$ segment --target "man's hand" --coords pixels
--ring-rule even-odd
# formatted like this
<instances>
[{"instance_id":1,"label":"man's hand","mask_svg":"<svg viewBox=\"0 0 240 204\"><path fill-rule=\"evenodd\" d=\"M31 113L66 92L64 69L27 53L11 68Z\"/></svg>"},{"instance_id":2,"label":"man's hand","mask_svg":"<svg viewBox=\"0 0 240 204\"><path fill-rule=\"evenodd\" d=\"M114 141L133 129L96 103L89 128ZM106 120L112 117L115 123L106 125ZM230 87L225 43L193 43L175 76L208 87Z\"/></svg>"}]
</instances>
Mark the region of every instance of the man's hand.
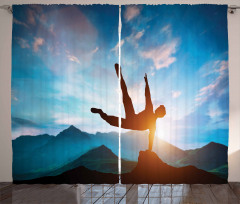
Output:
<instances>
[{"instance_id":1,"label":"man's hand","mask_svg":"<svg viewBox=\"0 0 240 204\"><path fill-rule=\"evenodd\" d=\"M144 78L146 82L147 80L147 75L146 72Z\"/></svg>"}]
</instances>

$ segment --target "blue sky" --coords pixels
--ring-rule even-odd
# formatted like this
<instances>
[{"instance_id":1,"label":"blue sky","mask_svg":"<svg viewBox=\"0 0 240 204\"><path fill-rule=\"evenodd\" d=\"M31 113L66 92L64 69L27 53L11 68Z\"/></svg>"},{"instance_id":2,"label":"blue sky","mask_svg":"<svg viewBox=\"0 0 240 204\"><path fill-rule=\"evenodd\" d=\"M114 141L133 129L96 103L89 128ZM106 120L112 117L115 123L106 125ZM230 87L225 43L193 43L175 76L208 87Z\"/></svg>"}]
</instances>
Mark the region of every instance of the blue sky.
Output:
<instances>
[{"instance_id":1,"label":"blue sky","mask_svg":"<svg viewBox=\"0 0 240 204\"><path fill-rule=\"evenodd\" d=\"M118 6L103 5L85 6L52 6L26 5L24 6L14 6L12 66L12 99L13 139L23 134L29 134L34 135L44 133L55 134L72 124L82 130L89 132L104 132L115 131L119 129L110 126L98 117L90 112L90 107L100 107L108 114L117 115L118 111L118 83L113 66L118 60ZM228 139L228 59L227 6L205 5L190 6L186 5L133 6L122 6L122 70L137 113L145 107L143 74L148 73L154 108L161 104L165 105L167 112L167 116L157 121L157 129L156 136L166 140L184 149L200 147L211 141L218 142L227 145Z\"/></svg>"}]
</instances>

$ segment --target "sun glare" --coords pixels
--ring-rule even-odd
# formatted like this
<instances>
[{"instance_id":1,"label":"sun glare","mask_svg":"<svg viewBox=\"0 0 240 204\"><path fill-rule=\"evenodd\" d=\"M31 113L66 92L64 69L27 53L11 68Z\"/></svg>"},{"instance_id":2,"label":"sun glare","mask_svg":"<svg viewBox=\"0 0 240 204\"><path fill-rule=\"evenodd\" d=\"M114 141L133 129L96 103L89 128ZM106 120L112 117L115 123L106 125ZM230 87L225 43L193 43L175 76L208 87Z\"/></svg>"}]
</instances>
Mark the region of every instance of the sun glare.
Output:
<instances>
[{"instance_id":1,"label":"sun glare","mask_svg":"<svg viewBox=\"0 0 240 204\"><path fill-rule=\"evenodd\" d=\"M168 140L170 136L170 125L169 121L165 118L164 119L160 120L162 119L158 119L156 123L156 136L161 139L166 140Z\"/></svg>"}]
</instances>

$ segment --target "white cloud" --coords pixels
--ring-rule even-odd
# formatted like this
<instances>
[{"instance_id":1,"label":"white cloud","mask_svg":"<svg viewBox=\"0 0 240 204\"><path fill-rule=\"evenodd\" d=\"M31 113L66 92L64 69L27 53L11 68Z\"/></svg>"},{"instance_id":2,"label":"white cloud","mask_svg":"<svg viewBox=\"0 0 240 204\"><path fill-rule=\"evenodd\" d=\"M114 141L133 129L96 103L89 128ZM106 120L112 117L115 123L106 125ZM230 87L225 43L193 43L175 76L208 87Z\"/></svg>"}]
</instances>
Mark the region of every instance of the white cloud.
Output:
<instances>
[{"instance_id":1,"label":"white cloud","mask_svg":"<svg viewBox=\"0 0 240 204\"><path fill-rule=\"evenodd\" d=\"M12 139L16 139L18 137L22 135L29 135L36 136L34 135L44 134L44 131L40 129L27 127L22 127L22 128L15 130L12 131Z\"/></svg>"},{"instance_id":2,"label":"white cloud","mask_svg":"<svg viewBox=\"0 0 240 204\"><path fill-rule=\"evenodd\" d=\"M228 70L228 61L222 60L224 61L222 61L219 63L220 67L218 70L218 73L219 71L222 75L223 73L227 68Z\"/></svg>"},{"instance_id":3,"label":"white cloud","mask_svg":"<svg viewBox=\"0 0 240 204\"><path fill-rule=\"evenodd\" d=\"M18 101L19 99L17 97L13 96L12 98L14 101Z\"/></svg>"},{"instance_id":4,"label":"white cloud","mask_svg":"<svg viewBox=\"0 0 240 204\"><path fill-rule=\"evenodd\" d=\"M46 23L47 19L46 15L42 13L41 15L40 13L39 19L42 23Z\"/></svg>"},{"instance_id":5,"label":"white cloud","mask_svg":"<svg viewBox=\"0 0 240 204\"><path fill-rule=\"evenodd\" d=\"M54 123L60 125L77 125L75 126L85 124L91 123L90 122L88 118L84 118L79 116L73 115L66 113L55 113L53 117L54 119Z\"/></svg>"},{"instance_id":6,"label":"white cloud","mask_svg":"<svg viewBox=\"0 0 240 204\"><path fill-rule=\"evenodd\" d=\"M27 13L28 17L27 19L29 24L34 25L36 24L35 17L36 13L31 9L28 9Z\"/></svg>"},{"instance_id":7,"label":"white cloud","mask_svg":"<svg viewBox=\"0 0 240 204\"><path fill-rule=\"evenodd\" d=\"M54 36L56 36L56 34L54 30L54 25L52 23L49 28L49 32Z\"/></svg>"},{"instance_id":8,"label":"white cloud","mask_svg":"<svg viewBox=\"0 0 240 204\"><path fill-rule=\"evenodd\" d=\"M63 118L59 118L54 121L56 124L63 125L80 125L84 120L80 117L61 117Z\"/></svg>"},{"instance_id":9,"label":"white cloud","mask_svg":"<svg viewBox=\"0 0 240 204\"><path fill-rule=\"evenodd\" d=\"M34 52L38 52L40 45L41 47L44 43L44 39L39 37L37 39L35 36L33 46Z\"/></svg>"},{"instance_id":10,"label":"white cloud","mask_svg":"<svg viewBox=\"0 0 240 204\"><path fill-rule=\"evenodd\" d=\"M167 33L167 34L171 32L171 26L172 25L168 24L161 29L161 33Z\"/></svg>"},{"instance_id":11,"label":"white cloud","mask_svg":"<svg viewBox=\"0 0 240 204\"><path fill-rule=\"evenodd\" d=\"M140 14L140 8L137 6L127 6L127 8L124 14L124 17L127 22L131 20Z\"/></svg>"},{"instance_id":12,"label":"white cloud","mask_svg":"<svg viewBox=\"0 0 240 204\"><path fill-rule=\"evenodd\" d=\"M13 23L24 26L24 27L29 28L29 26L25 23L20 21L15 18L13 18Z\"/></svg>"},{"instance_id":13,"label":"white cloud","mask_svg":"<svg viewBox=\"0 0 240 204\"><path fill-rule=\"evenodd\" d=\"M178 98L181 94L183 92L179 91L172 91L172 97L174 98Z\"/></svg>"},{"instance_id":14,"label":"white cloud","mask_svg":"<svg viewBox=\"0 0 240 204\"><path fill-rule=\"evenodd\" d=\"M67 57L70 61L75 62L78 64L80 64L80 62L78 58L76 56L72 55L67 55Z\"/></svg>"},{"instance_id":15,"label":"white cloud","mask_svg":"<svg viewBox=\"0 0 240 204\"><path fill-rule=\"evenodd\" d=\"M201 88L195 98L196 103L197 102L196 106L200 105L205 102L211 97L213 96L217 97L221 96L226 88L228 81L228 74L227 70L228 66L228 62L224 60L220 61L215 61L215 63L214 72L219 74L219 75L213 82L208 85ZM208 73L203 76L205 76L209 75L209 73ZM212 69L212 67L208 67L211 69ZM209 64L208 62L207 64Z\"/></svg>"},{"instance_id":16,"label":"white cloud","mask_svg":"<svg viewBox=\"0 0 240 204\"><path fill-rule=\"evenodd\" d=\"M95 54L99 49L99 47L97 47L93 50L92 50L91 54Z\"/></svg>"},{"instance_id":17,"label":"white cloud","mask_svg":"<svg viewBox=\"0 0 240 204\"><path fill-rule=\"evenodd\" d=\"M19 101L19 100L12 92L11 97L11 99L15 101Z\"/></svg>"},{"instance_id":18,"label":"white cloud","mask_svg":"<svg viewBox=\"0 0 240 204\"><path fill-rule=\"evenodd\" d=\"M208 62L201 67L199 71L199 72L203 77L210 76L208 75L219 73L217 74L224 72L228 67L228 61L224 60L214 60L216 61L212 61Z\"/></svg>"},{"instance_id":19,"label":"white cloud","mask_svg":"<svg viewBox=\"0 0 240 204\"><path fill-rule=\"evenodd\" d=\"M141 30L143 31L140 31L136 33L137 32L132 32L130 36L126 37L126 39L129 43L133 44L137 49L138 45L138 42L142 37L144 34L145 30Z\"/></svg>"},{"instance_id":20,"label":"white cloud","mask_svg":"<svg viewBox=\"0 0 240 204\"><path fill-rule=\"evenodd\" d=\"M110 50L113 51L118 52L119 46L119 42L118 42L115 47ZM125 42L123 38L120 43L120 46L123 46L124 42Z\"/></svg>"},{"instance_id":21,"label":"white cloud","mask_svg":"<svg viewBox=\"0 0 240 204\"><path fill-rule=\"evenodd\" d=\"M26 40L22 38L17 37L15 38L20 46L20 47L24 49L25 48L30 48L30 46L27 40Z\"/></svg>"},{"instance_id":22,"label":"white cloud","mask_svg":"<svg viewBox=\"0 0 240 204\"><path fill-rule=\"evenodd\" d=\"M133 37L137 40L140 39L143 35L145 31L143 30L139 32L137 32L137 34Z\"/></svg>"},{"instance_id":23,"label":"white cloud","mask_svg":"<svg viewBox=\"0 0 240 204\"><path fill-rule=\"evenodd\" d=\"M80 60L79 57L75 56L76 55L70 54L70 53L67 49L66 51L68 60L72 61L70 62L76 62L74 63L80 64ZM97 47L91 51L90 52L85 54L85 59L87 60L91 60L92 56L100 49Z\"/></svg>"},{"instance_id":24,"label":"white cloud","mask_svg":"<svg viewBox=\"0 0 240 204\"><path fill-rule=\"evenodd\" d=\"M173 42L167 43L162 45L151 49L147 51L142 52L142 56L147 59L151 59L153 62L156 69L167 68L173 63L176 61L176 58L172 55L176 53L176 48L178 44L178 41L176 40L171 41Z\"/></svg>"},{"instance_id":25,"label":"white cloud","mask_svg":"<svg viewBox=\"0 0 240 204\"><path fill-rule=\"evenodd\" d=\"M208 113L208 115L212 118L217 117L222 115L222 112L220 110L216 109L210 109Z\"/></svg>"},{"instance_id":26,"label":"white cloud","mask_svg":"<svg viewBox=\"0 0 240 204\"><path fill-rule=\"evenodd\" d=\"M11 92L11 100L16 101L16 102L20 100L19 99L16 95L17 95L17 91L14 89L12 89Z\"/></svg>"}]
</instances>

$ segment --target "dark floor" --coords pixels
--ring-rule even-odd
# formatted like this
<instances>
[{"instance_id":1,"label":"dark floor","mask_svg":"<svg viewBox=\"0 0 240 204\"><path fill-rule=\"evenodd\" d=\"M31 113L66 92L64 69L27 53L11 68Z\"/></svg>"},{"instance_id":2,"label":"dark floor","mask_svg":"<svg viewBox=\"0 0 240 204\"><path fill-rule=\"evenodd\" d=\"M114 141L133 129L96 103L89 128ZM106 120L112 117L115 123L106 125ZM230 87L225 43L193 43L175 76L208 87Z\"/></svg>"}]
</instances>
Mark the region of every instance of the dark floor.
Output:
<instances>
[{"instance_id":1,"label":"dark floor","mask_svg":"<svg viewBox=\"0 0 240 204\"><path fill-rule=\"evenodd\" d=\"M161 203L165 204L172 203L202 203L206 204L215 203L229 203L231 204L240 203L240 183L233 183L217 185L208 185L196 184L192 185L184 184L173 185L169 184L161 185L150 185L146 184L138 185L121 185L123 184L110 185L106 184L102 185L65 185L67 184L59 185L52 184L46 185L42 185L38 184L30 185L23 184L19 185L15 185L10 183L0 183L0 203L29 204L36 204L40 203L47 204L73 204L96 203L100 204L107 203L111 204L118 203L124 204L125 203L131 203L135 204L140 203Z\"/></svg>"}]
</instances>

